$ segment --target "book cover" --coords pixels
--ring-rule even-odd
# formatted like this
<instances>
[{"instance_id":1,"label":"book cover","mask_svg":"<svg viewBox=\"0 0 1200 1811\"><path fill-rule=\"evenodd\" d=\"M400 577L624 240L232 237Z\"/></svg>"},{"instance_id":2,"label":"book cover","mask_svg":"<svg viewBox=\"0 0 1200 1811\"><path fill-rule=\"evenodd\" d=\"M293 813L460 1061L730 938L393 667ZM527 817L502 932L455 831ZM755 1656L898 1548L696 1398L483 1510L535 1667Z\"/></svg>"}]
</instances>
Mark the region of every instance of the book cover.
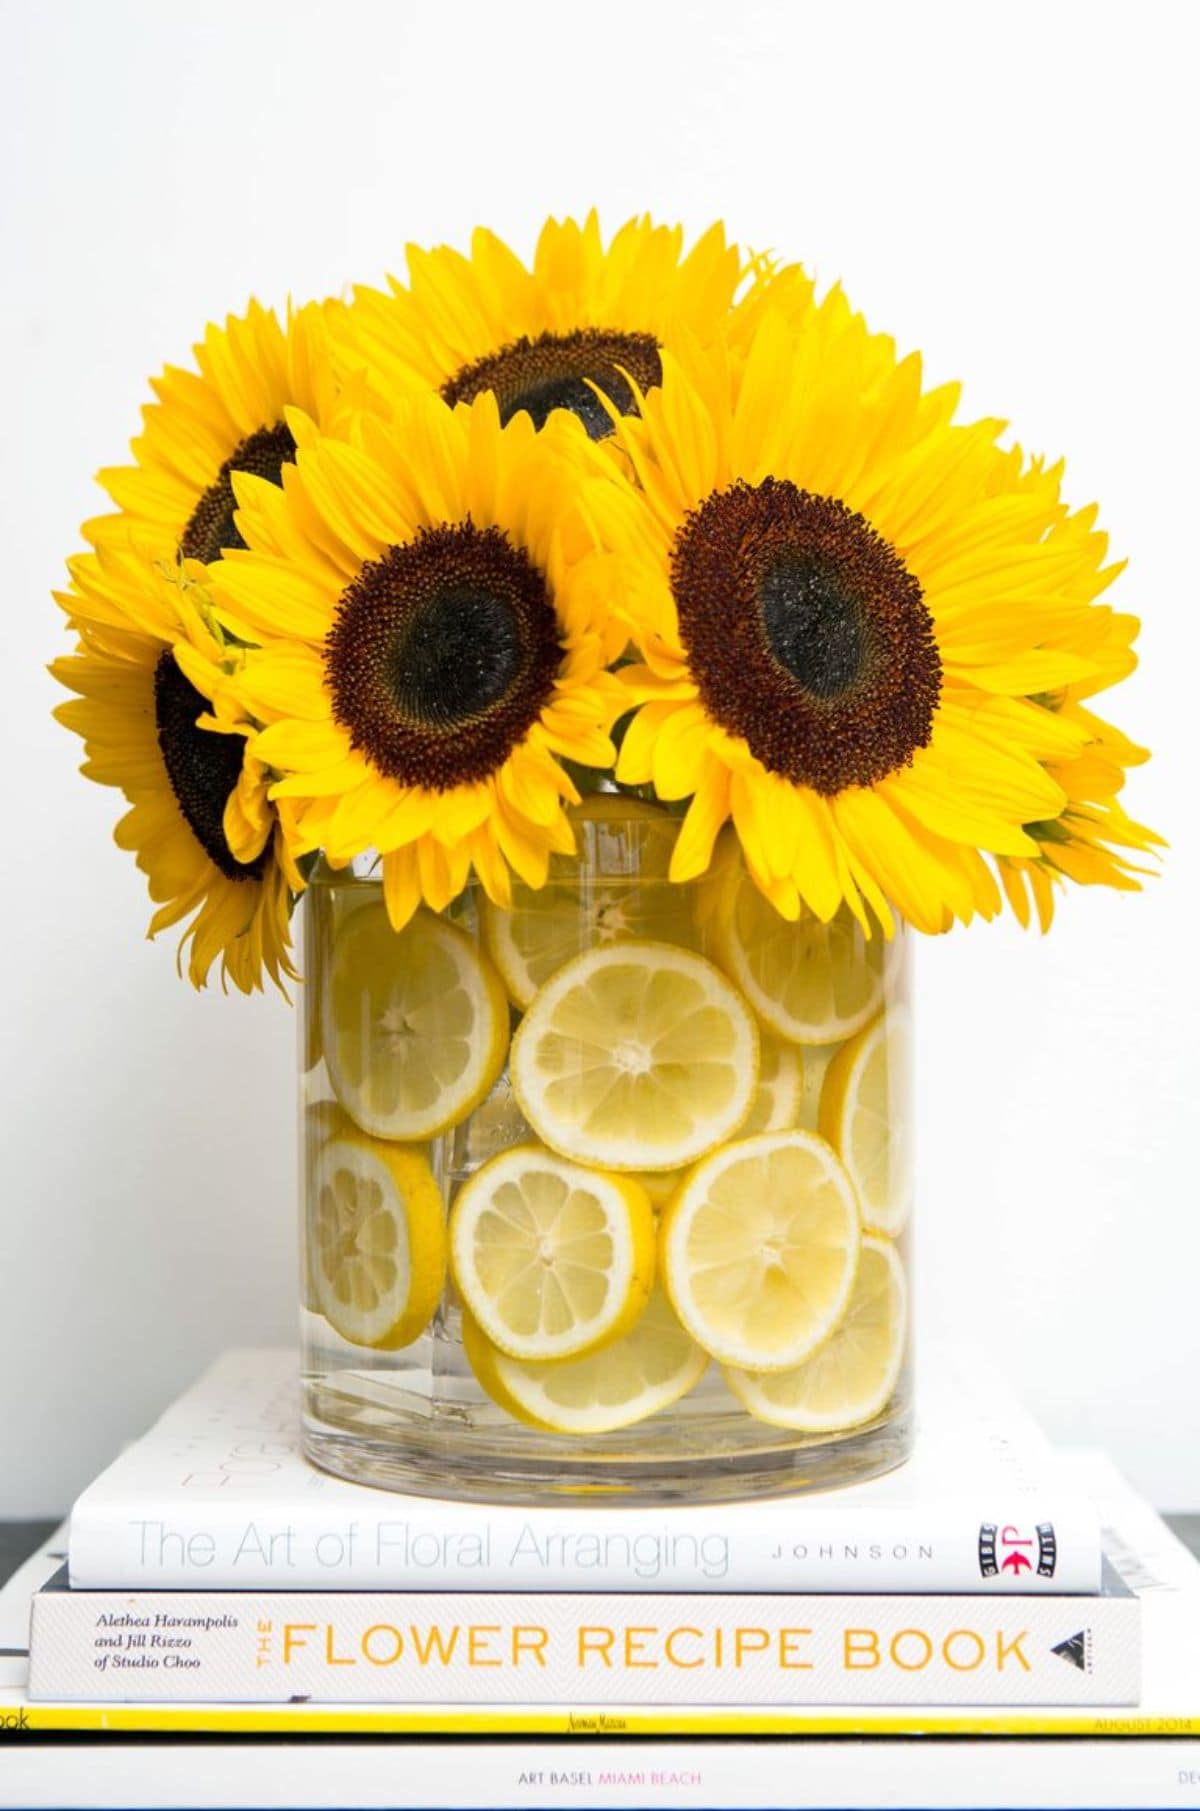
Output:
<instances>
[{"instance_id":1,"label":"book cover","mask_svg":"<svg viewBox=\"0 0 1200 1811\"><path fill-rule=\"evenodd\" d=\"M1095 1598L927 1595L400 1592L90 1591L68 1588L65 1567L33 1598L29 1692L34 1699L278 1702L654 1705L1037 1704L1135 1704L1140 1677L1139 1602L1110 1566Z\"/></svg>"},{"instance_id":2,"label":"book cover","mask_svg":"<svg viewBox=\"0 0 1200 1811\"><path fill-rule=\"evenodd\" d=\"M1137 1811L1196 1805L1200 1778L1200 1741L1176 1738L1117 1743L1103 1736L1049 1742L1036 1736L993 1742L982 1757L977 1742L871 1738L682 1739L669 1736L578 1740L546 1737L447 1739L406 1734L401 1751L387 1741L287 1741L265 1734L218 1741L203 1733L150 1742L117 1738L11 1744L4 1753L6 1802L26 1808L166 1806L184 1802L213 1811L246 1811L247 1805L315 1811L365 1806L426 1811L559 1811L720 1806L725 1811L794 1811L799 1804L840 1811L886 1806L889 1811L1047 1811L1047 1807L1106 1807Z\"/></svg>"},{"instance_id":3,"label":"book cover","mask_svg":"<svg viewBox=\"0 0 1200 1811\"><path fill-rule=\"evenodd\" d=\"M769 1736L799 1743L836 1735L883 1746L896 1737L913 1735L1014 1738L1069 1737L1146 1752L1151 1740L1184 1748L1200 1736L1200 1565L1102 1455L1087 1452L1062 1454L1062 1465L1081 1493L1099 1502L1107 1549L1140 1601L1142 1624L1142 1691L1139 1705L727 1705L464 1704L316 1703L155 1702L123 1703L62 1699L30 1700L27 1685L30 1597L62 1565L58 1542L51 1543L0 1591L0 1666L0 1772L26 1737L88 1731L96 1743L124 1741L140 1733L237 1739L231 1756L252 1752L256 1739L340 1735L437 1740L452 1736L504 1738L515 1749L537 1737L540 1756L547 1742L583 1740L589 1754L576 1765L587 1765L605 1739L639 1736L639 1755L652 1740L681 1742L701 1734L710 1743ZM1066 1746L1051 1742L1048 1755Z\"/></svg>"},{"instance_id":4,"label":"book cover","mask_svg":"<svg viewBox=\"0 0 1200 1811\"><path fill-rule=\"evenodd\" d=\"M301 1452L294 1353L249 1350L227 1353L81 1496L70 1515L70 1579L73 1587L285 1589L736 1592L960 1592L1064 1595L1096 1592L1101 1572L1096 1508L1063 1477L1048 1444L995 1378L940 1358L923 1388L915 1456L893 1474L837 1492L745 1503L639 1508L606 1503L526 1508L442 1502L350 1485L313 1469Z\"/></svg>"}]
</instances>

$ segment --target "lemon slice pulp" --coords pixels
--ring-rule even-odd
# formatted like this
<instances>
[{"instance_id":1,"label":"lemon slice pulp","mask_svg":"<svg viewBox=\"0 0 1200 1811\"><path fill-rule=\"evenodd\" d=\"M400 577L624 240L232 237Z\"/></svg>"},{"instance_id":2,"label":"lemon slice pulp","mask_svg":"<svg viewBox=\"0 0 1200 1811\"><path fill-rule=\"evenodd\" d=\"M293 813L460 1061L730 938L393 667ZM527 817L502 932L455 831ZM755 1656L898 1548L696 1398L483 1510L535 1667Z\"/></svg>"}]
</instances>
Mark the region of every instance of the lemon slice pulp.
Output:
<instances>
[{"instance_id":1,"label":"lemon slice pulp","mask_svg":"<svg viewBox=\"0 0 1200 1811\"><path fill-rule=\"evenodd\" d=\"M513 1087L525 1117L546 1144L565 1155L616 1170L669 1170L686 1165L736 1132L751 1109L758 1076L758 1036L751 1012L723 975L705 958L664 943L633 941L586 952L563 967L539 992L514 1037L510 1065Z\"/></svg>"},{"instance_id":2,"label":"lemon slice pulp","mask_svg":"<svg viewBox=\"0 0 1200 1811\"><path fill-rule=\"evenodd\" d=\"M360 1128L379 1137L418 1142L438 1135L465 1118L488 1093L503 1066L508 1040L508 1003L498 976L464 931L431 912L420 910L402 932L394 932L382 902L373 902L352 912L336 934L322 1002L323 1044L331 1083L342 1106Z\"/></svg>"},{"instance_id":3,"label":"lemon slice pulp","mask_svg":"<svg viewBox=\"0 0 1200 1811\"><path fill-rule=\"evenodd\" d=\"M750 1113L740 1130L742 1137L760 1132L789 1129L798 1123L804 1088L804 1070L808 1054L802 1059L799 1048L765 1035L760 1041L760 1063L758 1085Z\"/></svg>"},{"instance_id":4,"label":"lemon slice pulp","mask_svg":"<svg viewBox=\"0 0 1200 1811\"><path fill-rule=\"evenodd\" d=\"M715 959L748 999L765 1030L795 1045L826 1045L848 1037L875 1015L882 998L884 982L884 939L881 933L868 941L850 913L843 909L827 925L807 911L794 923L782 917L738 864L727 860L715 867L710 885L716 891L707 913L706 933Z\"/></svg>"},{"instance_id":5,"label":"lemon slice pulp","mask_svg":"<svg viewBox=\"0 0 1200 1811\"><path fill-rule=\"evenodd\" d=\"M318 1308L341 1337L356 1345L392 1349L408 1345L424 1331L435 1313L446 1279L446 1245L441 1195L427 1160L420 1154L353 1132L327 1139L315 1155L313 1180L313 1241L310 1258Z\"/></svg>"},{"instance_id":6,"label":"lemon slice pulp","mask_svg":"<svg viewBox=\"0 0 1200 1811\"><path fill-rule=\"evenodd\" d=\"M552 857L548 882L537 891L515 880L512 910L503 910L482 898L480 914L485 944L516 1006L527 1009L542 985L568 961L586 950L638 938L697 947L691 890L672 884L667 877L679 823L656 805L628 796L598 794L587 797L569 813L581 846L581 857Z\"/></svg>"},{"instance_id":7,"label":"lemon slice pulp","mask_svg":"<svg viewBox=\"0 0 1200 1811\"><path fill-rule=\"evenodd\" d=\"M318 1194L315 1177L316 1160L323 1146L335 1136L355 1133L354 1124L335 1101L322 1099L305 1103L301 1116L301 1148L300 1155L305 1211L300 1257L301 1300L304 1307L317 1314L322 1311L316 1283L315 1255L317 1248L317 1214Z\"/></svg>"},{"instance_id":8,"label":"lemon slice pulp","mask_svg":"<svg viewBox=\"0 0 1200 1811\"><path fill-rule=\"evenodd\" d=\"M896 1387L905 1348L908 1292L903 1267L892 1242L868 1236L863 1242L857 1278L845 1318L830 1338L809 1360L793 1370L757 1374L726 1366L725 1380L746 1409L758 1419L787 1428L816 1433L840 1431L869 1422L884 1410Z\"/></svg>"},{"instance_id":9,"label":"lemon slice pulp","mask_svg":"<svg viewBox=\"0 0 1200 1811\"><path fill-rule=\"evenodd\" d=\"M848 1307L860 1250L859 1215L852 1183L831 1147L818 1136L800 1130L756 1135L728 1146L700 1162L663 1213L659 1263L665 1288L683 1325L711 1355L725 1363L752 1370L784 1370L805 1360L835 1329Z\"/></svg>"},{"instance_id":10,"label":"lemon slice pulp","mask_svg":"<svg viewBox=\"0 0 1200 1811\"><path fill-rule=\"evenodd\" d=\"M794 1123L798 1126L815 1132L819 1131L819 1109L824 1080L832 1059L843 1046L839 1043L806 1046L803 1051L803 1068L800 1099Z\"/></svg>"},{"instance_id":11,"label":"lemon slice pulp","mask_svg":"<svg viewBox=\"0 0 1200 1811\"><path fill-rule=\"evenodd\" d=\"M632 1330L594 1355L539 1365L513 1359L496 1348L469 1317L464 1317L463 1336L468 1359L483 1389L515 1419L551 1432L592 1435L611 1431L637 1423L680 1399L698 1380L708 1364L708 1357L684 1330L661 1291L656 1289Z\"/></svg>"},{"instance_id":12,"label":"lemon slice pulp","mask_svg":"<svg viewBox=\"0 0 1200 1811\"><path fill-rule=\"evenodd\" d=\"M465 1306L489 1342L514 1358L538 1361L575 1358L608 1345L630 1329L644 1309L654 1279L655 1221L647 1194L633 1179L590 1170L530 1143L498 1154L466 1180L453 1203L450 1222L450 1260L453 1277Z\"/></svg>"},{"instance_id":13,"label":"lemon slice pulp","mask_svg":"<svg viewBox=\"0 0 1200 1811\"><path fill-rule=\"evenodd\" d=\"M911 1209L913 1187L910 1019L906 1008L895 1005L838 1050L829 1065L822 1090L818 1120L820 1130L839 1153L856 1187L865 1228L894 1236L904 1227Z\"/></svg>"}]
</instances>

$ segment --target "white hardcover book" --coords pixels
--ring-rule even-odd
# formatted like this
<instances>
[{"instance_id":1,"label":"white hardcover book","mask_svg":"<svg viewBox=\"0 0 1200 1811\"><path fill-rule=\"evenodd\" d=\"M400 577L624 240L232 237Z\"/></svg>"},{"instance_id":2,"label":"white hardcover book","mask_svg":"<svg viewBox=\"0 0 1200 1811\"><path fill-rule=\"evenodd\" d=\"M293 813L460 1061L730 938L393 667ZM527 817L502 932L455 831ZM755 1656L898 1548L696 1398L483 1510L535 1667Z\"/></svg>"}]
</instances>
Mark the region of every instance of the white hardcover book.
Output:
<instances>
[{"instance_id":1,"label":"white hardcover book","mask_svg":"<svg viewBox=\"0 0 1200 1811\"><path fill-rule=\"evenodd\" d=\"M924 1595L409 1592L82 1591L68 1587L64 1568L32 1601L29 1694L33 1700L290 1702L635 1705L928 1705L1130 1705L1139 1700L1139 1602L1110 1566L1098 1598Z\"/></svg>"},{"instance_id":2,"label":"white hardcover book","mask_svg":"<svg viewBox=\"0 0 1200 1811\"><path fill-rule=\"evenodd\" d=\"M311 1811L344 1811L347 1805L430 1811L634 1811L649 1804L668 1810L717 1805L728 1811L794 1811L798 1803L840 1811L883 1805L893 1811L1045 1811L1047 1807L1089 1807L1093 1811L1161 1811L1165 1805L1195 1806L1200 1778L1200 1740L1176 1738L1117 1743L1104 1737L1047 1742L1038 1737L993 1742L984 1757L976 1740L925 1742L900 1739L673 1740L644 1735L636 1744L589 1735L583 1754L578 1741L537 1738L455 1742L406 1736L401 1757L389 1741L331 1742L242 1737L235 1742L179 1734L166 1744L114 1739L11 1745L4 1782L9 1804L35 1808L189 1805L241 1811L250 1805Z\"/></svg>"},{"instance_id":3,"label":"white hardcover book","mask_svg":"<svg viewBox=\"0 0 1200 1811\"><path fill-rule=\"evenodd\" d=\"M895 1473L835 1492L708 1506L627 1507L611 1503L533 1508L440 1501L348 1484L310 1467L301 1451L296 1357L289 1351L230 1351L81 1495L70 1516L69 1570L72 1587L336 1590L974 1593L991 1595L1095 1593L1099 1588L1101 1551L1096 1507L1066 1479L1042 1434L996 1380L968 1364L939 1358L922 1387L915 1455Z\"/></svg>"},{"instance_id":4,"label":"white hardcover book","mask_svg":"<svg viewBox=\"0 0 1200 1811\"><path fill-rule=\"evenodd\" d=\"M682 1689L674 1702L479 1702L461 1698L423 1703L379 1699L336 1702L296 1695L268 1701L72 1698L29 1698L27 1684L30 1595L62 1568L57 1540L0 1590L0 1631L18 1651L0 1658L0 1777L6 1782L30 1735L67 1730L90 1736L92 1754L111 1741L121 1754L140 1732L167 1734L182 1743L190 1731L236 1739L238 1756L252 1752L255 1737L283 1738L298 1753L306 1738L343 1734L406 1739L405 1753L428 1738L504 1736L515 1760L512 1774L499 1772L479 1803L544 1802L520 1789L515 1767L538 1769L556 1741L563 1763L594 1789L572 1797L556 1779L554 1802L613 1803L594 1788L614 1781L586 1775L607 1738L642 1737L626 1767L650 1767L653 1744L705 1735L704 1755L725 1739L751 1755L775 1744L744 1745L754 1736L785 1737L780 1754L820 1753L823 1737L858 1738L835 1745L847 1754L912 1735L1010 1738L986 1753L978 1743L934 1744L936 1752L971 1751L978 1789L991 1780L998 1754L1044 1737L1074 1737L1044 1746L1044 1768L1052 1768L1055 1754L1104 1748L1109 1765L1086 1777L1113 1783L1113 1791L1085 1802L1118 1805L1166 1800L1121 1796L1122 1756L1134 1750L1142 1757L1171 1737L1184 1768L1200 1727L1200 1566L1099 1454L1066 1454L1063 1462L1101 1506L1107 1552L1139 1602L1143 1685L1137 1706L1066 1700L1061 1688L1051 1704L887 1702L859 1697L852 1703L812 1703L799 1696L771 1704L697 1702ZM923 1804L919 1758L895 1776L856 1776L858 1796L846 1791L836 1803L870 1803ZM710 1802L795 1803L795 1774L772 1795L731 1799L707 1775L688 1784L710 1790ZM982 1607L1010 1619L1053 1607L1055 1599L984 1599ZM1098 1602L1076 1598L1058 1601L1064 1613L1076 1612L1066 1644L1075 1650ZM390 1803L431 1803L408 1778L392 1781ZM607 1594L604 1609L629 1617L633 1600ZM429 1615L441 1603L423 1593L406 1600ZM325 1750L319 1738L303 1751L316 1769ZM316 1602L340 1614L339 1594L322 1593ZM674 1624L681 1621L681 1599L663 1597ZM1078 1667L1070 1654L1053 1656L1065 1674ZM955 1608L972 1616L979 1601L958 1597ZM1028 1803L993 1791L988 1804ZM872 1614L898 1607L873 1597ZM310 1802L348 1803L344 1780L341 1795ZM1031 1758L1029 1780L1048 1778ZM1153 1777L1161 1790L1169 1776L1161 1767ZM913 1625L918 1628L928 1600L921 1599ZM952 1802L982 1802L977 1791ZM241 1614L251 1599L234 1593ZM578 1758L565 1759L568 1738Z\"/></svg>"}]
</instances>

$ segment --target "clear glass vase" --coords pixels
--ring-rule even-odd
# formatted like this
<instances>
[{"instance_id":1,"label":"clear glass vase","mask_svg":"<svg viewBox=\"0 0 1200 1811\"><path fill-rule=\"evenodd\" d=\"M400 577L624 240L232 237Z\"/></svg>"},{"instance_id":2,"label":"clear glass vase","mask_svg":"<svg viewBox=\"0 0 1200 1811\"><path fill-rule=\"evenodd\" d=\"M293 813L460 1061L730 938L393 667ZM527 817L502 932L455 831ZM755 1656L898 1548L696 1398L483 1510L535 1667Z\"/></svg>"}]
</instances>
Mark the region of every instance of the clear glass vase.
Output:
<instances>
[{"instance_id":1,"label":"clear glass vase","mask_svg":"<svg viewBox=\"0 0 1200 1811\"><path fill-rule=\"evenodd\" d=\"M667 878L679 819L660 807L601 794L577 812L578 857L554 859L546 888L516 887L512 912L500 912L473 886L441 916L424 910L399 934L390 929L377 867L317 868L305 899L301 1045L303 1370L306 1451L321 1466L351 1479L421 1494L528 1502L599 1492L628 1502L709 1501L834 1486L895 1467L911 1444L911 1021L907 938L866 937L852 918L786 920L757 890L728 831L705 877L679 886Z\"/></svg>"}]
</instances>

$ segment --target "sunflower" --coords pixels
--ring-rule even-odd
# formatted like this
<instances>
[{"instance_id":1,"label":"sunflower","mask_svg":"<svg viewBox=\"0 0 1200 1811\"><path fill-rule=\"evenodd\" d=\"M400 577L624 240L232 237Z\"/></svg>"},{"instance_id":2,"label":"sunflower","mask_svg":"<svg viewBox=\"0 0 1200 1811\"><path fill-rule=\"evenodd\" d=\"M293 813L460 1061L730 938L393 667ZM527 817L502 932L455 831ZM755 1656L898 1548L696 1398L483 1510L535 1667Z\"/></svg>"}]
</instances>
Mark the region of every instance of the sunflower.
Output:
<instances>
[{"instance_id":1,"label":"sunflower","mask_svg":"<svg viewBox=\"0 0 1200 1811\"><path fill-rule=\"evenodd\" d=\"M635 711L623 739L616 776L688 804L674 856L672 876L681 881L705 872L720 827L731 818L754 880L787 918L807 909L827 921L845 904L869 930L868 906L890 933L893 907L918 928L934 932L1001 908L995 861L1044 861L1049 841L1030 828L1059 823L1071 799L1067 776L1094 738L1078 710L1046 708L1044 695L1103 682L1114 613L1096 600L1112 579L1091 510L1071 515L1059 499L1057 477L998 450L999 422L954 425L954 390L922 393L919 358L899 360L835 291L803 313L763 305L744 358L719 345L663 355L663 382L632 417L609 411L636 484L597 457L587 505L603 544L619 556L628 622L643 659L621 673Z\"/></svg>"},{"instance_id":2,"label":"sunflower","mask_svg":"<svg viewBox=\"0 0 1200 1811\"><path fill-rule=\"evenodd\" d=\"M295 812L295 851L321 850L337 865L373 849L381 858L385 894L393 922L402 927L422 900L440 911L461 892L472 868L495 903L510 903L510 868L533 887L544 883L550 853L575 848L563 805L580 797L562 761L606 767L616 755L608 733L623 696L604 663L610 626L604 564L573 501L577 461L590 444L574 420L563 414L540 435L524 413L503 427L495 397L451 408L433 394L414 399L391 426L361 415L346 441L329 439L298 414L288 416L299 448L281 488L246 476L235 480L247 550L229 552L212 572L217 612L234 637L262 645L248 653L236 687L247 712L266 726L250 745L254 757L283 775L270 794Z\"/></svg>"},{"instance_id":3,"label":"sunflower","mask_svg":"<svg viewBox=\"0 0 1200 1811\"><path fill-rule=\"evenodd\" d=\"M123 791L130 808L115 830L117 845L134 853L158 908L148 926L151 935L189 918L179 949L193 984L201 987L218 959L224 976L245 993L261 985L264 970L278 986L296 974L288 959L290 885L300 886L267 796L267 775L247 751L246 732L225 682L230 657L199 608L193 592L147 566L140 550L112 534L105 544L71 562L72 590L57 595L78 633L76 651L53 662L51 672L78 697L56 708L55 717L85 740L84 774ZM189 678L176 657L190 655Z\"/></svg>"},{"instance_id":4,"label":"sunflower","mask_svg":"<svg viewBox=\"0 0 1200 1811\"><path fill-rule=\"evenodd\" d=\"M1140 890L1140 876L1152 871L1129 859L1164 847L1162 837L1127 814L1119 800L1129 768L1144 763L1150 754L1090 709L1084 702L1127 675L1137 662L1131 645L1139 627L1136 617L1115 613L1106 621L1095 611L1090 652L1097 670L1090 680L1039 695L1033 702L1071 724L1083 739L1077 755L1051 764L1049 770L1067 793L1067 803L1057 820L1025 825L1040 850L1036 861L1004 857L997 863L1008 901L1023 925L1030 921L1030 898L1042 929L1048 928L1053 916L1056 886L1065 880L1129 891Z\"/></svg>"},{"instance_id":5,"label":"sunflower","mask_svg":"<svg viewBox=\"0 0 1200 1811\"><path fill-rule=\"evenodd\" d=\"M353 305L333 326L345 368L363 367L383 397L435 391L451 404L494 393L504 422L524 411L540 428L554 409L572 410L594 438L609 435L610 422L596 389L620 412L632 410L636 390L649 391L660 382L662 342L675 332L706 342L721 332L747 266L718 223L684 253L683 229L632 218L605 245L595 212L583 222L548 220L541 233L530 270L491 231L476 229L468 257L447 247L408 249L409 285L391 279L390 294L366 287L356 288Z\"/></svg>"},{"instance_id":6,"label":"sunflower","mask_svg":"<svg viewBox=\"0 0 1200 1811\"><path fill-rule=\"evenodd\" d=\"M334 377L326 331L338 305L306 305L281 324L275 312L252 301L243 317L229 317L223 328L211 324L194 352L198 370L168 366L152 384L157 400L144 408L142 433L131 444L135 464L101 470L99 479L120 513L85 523L84 535L93 542L128 537L150 560L211 562L226 548L243 545L234 518L233 476L246 471L276 482L294 454L294 442L285 418L289 407L297 407L332 432L344 407L365 405L367 392L351 384L349 397Z\"/></svg>"}]
</instances>

